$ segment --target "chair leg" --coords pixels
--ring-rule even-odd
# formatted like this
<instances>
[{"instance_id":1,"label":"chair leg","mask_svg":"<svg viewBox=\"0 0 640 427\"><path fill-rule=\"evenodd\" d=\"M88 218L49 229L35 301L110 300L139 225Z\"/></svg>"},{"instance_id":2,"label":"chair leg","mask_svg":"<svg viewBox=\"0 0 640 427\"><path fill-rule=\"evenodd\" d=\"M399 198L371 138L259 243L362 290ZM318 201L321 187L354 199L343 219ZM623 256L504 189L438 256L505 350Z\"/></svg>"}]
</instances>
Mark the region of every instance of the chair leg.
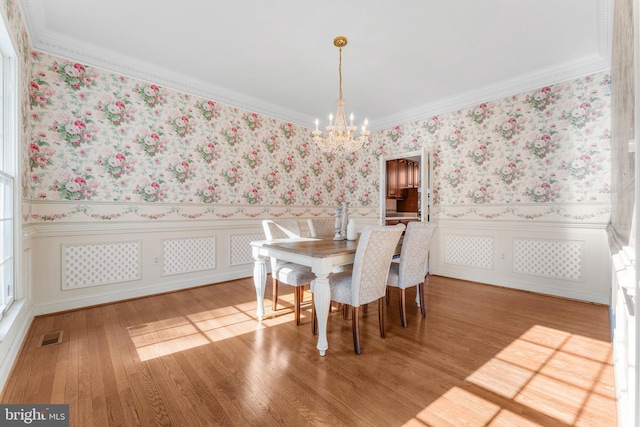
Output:
<instances>
[{"instance_id":1,"label":"chair leg","mask_svg":"<svg viewBox=\"0 0 640 427\"><path fill-rule=\"evenodd\" d=\"M383 302L383 298L378 299L378 315L379 319L380 335L383 339L385 337L384 324L384 317Z\"/></svg>"},{"instance_id":2,"label":"chair leg","mask_svg":"<svg viewBox=\"0 0 640 427\"><path fill-rule=\"evenodd\" d=\"M344 320L348 320L348 309L350 307L346 304L342 304L342 310L343 318Z\"/></svg>"},{"instance_id":3,"label":"chair leg","mask_svg":"<svg viewBox=\"0 0 640 427\"><path fill-rule=\"evenodd\" d=\"M389 286L388 287L387 285L385 294L386 304L388 305L390 304L391 290Z\"/></svg>"},{"instance_id":4,"label":"chair leg","mask_svg":"<svg viewBox=\"0 0 640 427\"><path fill-rule=\"evenodd\" d=\"M357 355L361 354L360 339L359 315L359 307L352 307L352 328L353 332L354 350Z\"/></svg>"},{"instance_id":5,"label":"chair leg","mask_svg":"<svg viewBox=\"0 0 640 427\"><path fill-rule=\"evenodd\" d=\"M294 288L294 316L296 324L296 326L300 325L300 307L303 293L301 292L305 289L301 286L297 286L295 287Z\"/></svg>"},{"instance_id":6,"label":"chair leg","mask_svg":"<svg viewBox=\"0 0 640 427\"><path fill-rule=\"evenodd\" d=\"M363 307L363 313L368 313L368 304L364 304Z\"/></svg>"},{"instance_id":7,"label":"chair leg","mask_svg":"<svg viewBox=\"0 0 640 427\"><path fill-rule=\"evenodd\" d=\"M399 305L400 309L400 319L402 327L406 328L408 326L406 312L406 291L403 287L400 291Z\"/></svg>"},{"instance_id":8,"label":"chair leg","mask_svg":"<svg viewBox=\"0 0 640 427\"><path fill-rule=\"evenodd\" d=\"M272 307L273 311L277 311L278 291L278 281L274 276L272 283Z\"/></svg>"},{"instance_id":9,"label":"chair leg","mask_svg":"<svg viewBox=\"0 0 640 427\"><path fill-rule=\"evenodd\" d=\"M420 303L420 307L421 317L425 318L426 314L426 308L424 298L424 282L421 282L418 286L419 297Z\"/></svg>"}]
</instances>

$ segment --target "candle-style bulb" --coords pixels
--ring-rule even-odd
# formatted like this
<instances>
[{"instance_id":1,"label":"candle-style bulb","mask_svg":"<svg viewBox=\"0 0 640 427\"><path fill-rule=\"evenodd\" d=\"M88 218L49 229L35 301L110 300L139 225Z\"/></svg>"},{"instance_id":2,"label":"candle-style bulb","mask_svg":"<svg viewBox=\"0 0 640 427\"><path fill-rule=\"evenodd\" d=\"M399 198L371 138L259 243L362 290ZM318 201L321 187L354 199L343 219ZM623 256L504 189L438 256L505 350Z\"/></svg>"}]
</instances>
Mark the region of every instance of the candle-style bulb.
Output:
<instances>
[{"instance_id":1,"label":"candle-style bulb","mask_svg":"<svg viewBox=\"0 0 640 427\"><path fill-rule=\"evenodd\" d=\"M316 131L318 131L319 122L318 118L316 118L315 123L316 127Z\"/></svg>"},{"instance_id":2,"label":"candle-style bulb","mask_svg":"<svg viewBox=\"0 0 640 427\"><path fill-rule=\"evenodd\" d=\"M350 115L350 126L354 126L353 125L354 116L352 112Z\"/></svg>"},{"instance_id":3,"label":"candle-style bulb","mask_svg":"<svg viewBox=\"0 0 640 427\"><path fill-rule=\"evenodd\" d=\"M329 118L330 125L334 124L333 123L333 115L334 114L330 113Z\"/></svg>"}]
</instances>

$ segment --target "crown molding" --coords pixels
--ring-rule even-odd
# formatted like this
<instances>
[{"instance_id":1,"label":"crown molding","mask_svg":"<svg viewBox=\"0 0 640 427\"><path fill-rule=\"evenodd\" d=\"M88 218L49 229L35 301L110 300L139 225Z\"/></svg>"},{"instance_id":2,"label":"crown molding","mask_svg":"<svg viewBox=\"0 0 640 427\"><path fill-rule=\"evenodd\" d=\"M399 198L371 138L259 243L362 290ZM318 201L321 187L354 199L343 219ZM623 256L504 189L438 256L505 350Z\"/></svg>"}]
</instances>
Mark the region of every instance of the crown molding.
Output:
<instances>
[{"instance_id":1,"label":"crown molding","mask_svg":"<svg viewBox=\"0 0 640 427\"><path fill-rule=\"evenodd\" d=\"M69 38L47 29L43 8L38 6L43 0L18 0L25 22L27 33L31 41L33 49L52 55L75 61L130 77L142 80L285 121L309 128L315 117L209 83L169 69L112 51L97 48L87 43ZM612 14L613 0L602 0L598 15L598 52L582 58L515 77L459 94L398 112L394 114L376 119L369 129L375 132L481 103L522 93L542 87L609 70L610 62L612 31Z\"/></svg>"},{"instance_id":2,"label":"crown molding","mask_svg":"<svg viewBox=\"0 0 640 427\"><path fill-rule=\"evenodd\" d=\"M598 54L593 55L552 67L542 69L507 80L503 80L498 83L488 85L450 97L441 99L434 102L410 109L376 120L376 128L371 130L385 129L419 120L424 120L430 117L489 101L519 94L546 86L609 70L611 65Z\"/></svg>"},{"instance_id":3,"label":"crown molding","mask_svg":"<svg viewBox=\"0 0 640 427\"><path fill-rule=\"evenodd\" d=\"M200 80L185 74L175 72L157 65L111 51L97 48L92 45L51 32L46 32L33 41L34 49L56 56L83 63L98 68L163 86L243 109L290 122L307 124L312 123L314 119L295 111Z\"/></svg>"}]
</instances>

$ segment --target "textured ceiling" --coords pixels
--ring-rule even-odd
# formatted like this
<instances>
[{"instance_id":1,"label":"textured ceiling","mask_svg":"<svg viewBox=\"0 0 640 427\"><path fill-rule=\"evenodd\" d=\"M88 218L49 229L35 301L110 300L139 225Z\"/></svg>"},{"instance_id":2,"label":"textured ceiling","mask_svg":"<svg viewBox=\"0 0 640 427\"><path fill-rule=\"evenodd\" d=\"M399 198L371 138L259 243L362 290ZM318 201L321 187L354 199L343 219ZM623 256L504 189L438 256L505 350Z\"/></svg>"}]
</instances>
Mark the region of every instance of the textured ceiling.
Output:
<instances>
[{"instance_id":1,"label":"textured ceiling","mask_svg":"<svg viewBox=\"0 0 640 427\"><path fill-rule=\"evenodd\" d=\"M19 0L34 49L164 85L253 111L311 127L318 116L324 125L338 95L338 49L332 45L334 36L346 35L350 42L343 50L343 87L347 113L354 112L356 125L367 116L373 130L382 128L607 69L609 68L612 0L396 0L327 0L320 2L293 0L260 1L150 0Z\"/></svg>"}]
</instances>

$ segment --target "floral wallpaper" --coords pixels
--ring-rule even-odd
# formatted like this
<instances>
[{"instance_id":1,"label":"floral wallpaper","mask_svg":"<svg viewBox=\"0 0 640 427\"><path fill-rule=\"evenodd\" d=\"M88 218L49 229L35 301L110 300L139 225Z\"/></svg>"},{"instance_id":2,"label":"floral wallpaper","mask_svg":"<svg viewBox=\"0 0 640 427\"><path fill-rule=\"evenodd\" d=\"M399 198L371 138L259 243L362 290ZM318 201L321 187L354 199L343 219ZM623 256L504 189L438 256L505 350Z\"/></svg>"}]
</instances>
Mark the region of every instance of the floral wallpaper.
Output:
<instances>
[{"instance_id":1,"label":"floral wallpaper","mask_svg":"<svg viewBox=\"0 0 640 427\"><path fill-rule=\"evenodd\" d=\"M375 186L362 185L360 180L378 172L378 166L370 163L376 160L359 152L341 156L320 153L311 142L310 129L173 90L33 51L34 69L30 89L32 139L29 144L29 194L32 199L48 201L196 204L205 210L207 205L323 206L334 206L345 200L364 207L373 204Z\"/></svg>"},{"instance_id":2,"label":"floral wallpaper","mask_svg":"<svg viewBox=\"0 0 640 427\"><path fill-rule=\"evenodd\" d=\"M601 73L510 97L480 104L391 129L377 135L378 149L393 152L409 151L424 146L432 150L432 206L436 217L447 218L471 217L489 207L492 213L478 216L482 218L504 217L519 205L517 219L539 219L553 213L561 215L559 219L608 221L611 197L610 183L611 179L609 74Z\"/></svg>"},{"instance_id":3,"label":"floral wallpaper","mask_svg":"<svg viewBox=\"0 0 640 427\"><path fill-rule=\"evenodd\" d=\"M369 145L360 151L338 156L319 152L311 141L311 129L154 84L30 50L28 40L14 3L10 0L5 4L18 36L23 69L27 71L23 92L23 188L23 220L27 222L176 219L247 218L278 216L333 215L333 208L345 200L356 215L377 218L379 207L379 160L383 156L425 147L432 153L431 212L434 218L509 219L607 222L610 212L610 181L611 177L609 75L602 73L441 114L373 133Z\"/></svg>"}]
</instances>

